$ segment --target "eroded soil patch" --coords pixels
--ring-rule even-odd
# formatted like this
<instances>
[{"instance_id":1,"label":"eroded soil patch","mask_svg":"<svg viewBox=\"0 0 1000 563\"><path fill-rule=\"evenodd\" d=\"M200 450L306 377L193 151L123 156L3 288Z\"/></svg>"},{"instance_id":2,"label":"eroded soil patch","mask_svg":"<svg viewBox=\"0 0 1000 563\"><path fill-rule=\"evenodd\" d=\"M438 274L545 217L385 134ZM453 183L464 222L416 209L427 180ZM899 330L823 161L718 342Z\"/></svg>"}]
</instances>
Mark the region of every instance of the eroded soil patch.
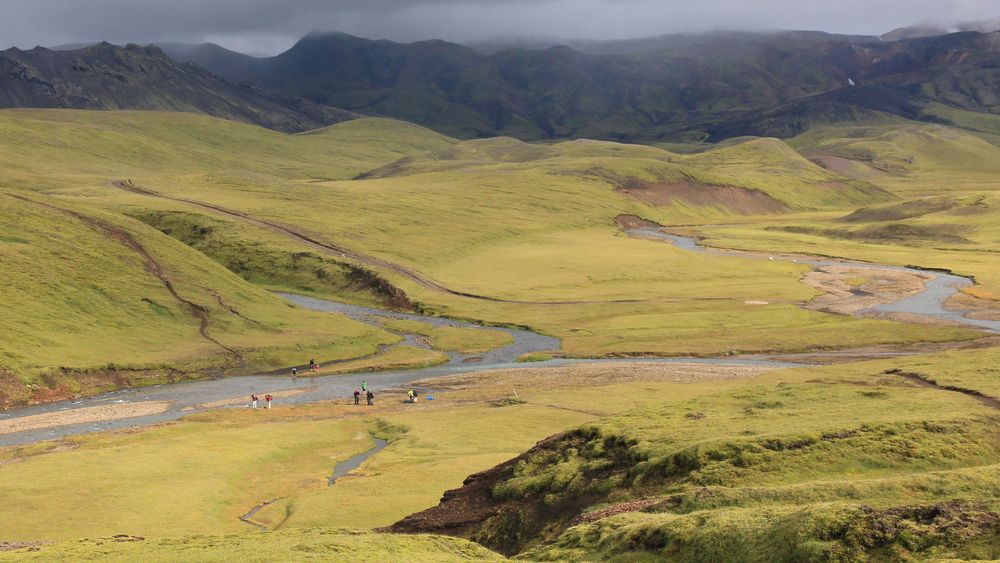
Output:
<instances>
[{"instance_id":1,"label":"eroded soil patch","mask_svg":"<svg viewBox=\"0 0 1000 563\"><path fill-rule=\"evenodd\" d=\"M777 213L788 209L785 204L775 199L763 191L731 186L721 186L700 184L689 180L674 182L644 183L618 188L618 191L646 204L657 206L671 206L679 202L690 205L705 207L720 207L737 214L746 215Z\"/></svg>"}]
</instances>

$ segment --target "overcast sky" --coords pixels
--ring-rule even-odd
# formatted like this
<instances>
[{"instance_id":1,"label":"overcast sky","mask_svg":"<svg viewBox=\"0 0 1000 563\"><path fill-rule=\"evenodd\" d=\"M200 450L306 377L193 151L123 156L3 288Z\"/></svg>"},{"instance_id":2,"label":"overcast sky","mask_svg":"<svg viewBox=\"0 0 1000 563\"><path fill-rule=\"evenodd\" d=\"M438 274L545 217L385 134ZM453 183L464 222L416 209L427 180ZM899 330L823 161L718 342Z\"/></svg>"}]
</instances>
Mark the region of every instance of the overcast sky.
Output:
<instances>
[{"instance_id":1,"label":"overcast sky","mask_svg":"<svg viewBox=\"0 0 1000 563\"><path fill-rule=\"evenodd\" d=\"M433 38L464 42L501 37L551 37L593 39L629 38L679 32L718 29L816 29L833 32L879 35L891 29L923 21L950 23L1000 17L1000 0L0 0L0 43L4 47L15 45L24 48L101 40L114 42L209 41L242 51L268 54L279 52L309 31L341 31L365 37L410 41Z\"/></svg>"}]
</instances>

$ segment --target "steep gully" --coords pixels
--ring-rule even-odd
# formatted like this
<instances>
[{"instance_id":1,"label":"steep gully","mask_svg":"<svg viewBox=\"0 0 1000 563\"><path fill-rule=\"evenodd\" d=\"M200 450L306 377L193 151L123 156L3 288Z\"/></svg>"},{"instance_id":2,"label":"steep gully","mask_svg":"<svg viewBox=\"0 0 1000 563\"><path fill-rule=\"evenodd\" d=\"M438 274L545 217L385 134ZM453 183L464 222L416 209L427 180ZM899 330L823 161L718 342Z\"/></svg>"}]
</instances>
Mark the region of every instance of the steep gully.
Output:
<instances>
[{"instance_id":1,"label":"steep gully","mask_svg":"<svg viewBox=\"0 0 1000 563\"><path fill-rule=\"evenodd\" d=\"M142 195L188 204L231 217L246 223L284 235L317 250L327 254L391 272L417 283L423 287L438 292L466 298L492 302L533 305L577 305L611 303L643 303L649 300L627 299L592 301L537 301L513 300L475 294L450 288L408 267L373 256L361 253L338 245L323 241L295 227L255 217L243 212L196 200L167 195L135 184L132 180L118 180L110 183L114 187ZM707 298L704 300L723 300L714 298ZM674 301L670 299L660 299L659 301Z\"/></svg>"},{"instance_id":2,"label":"steep gully","mask_svg":"<svg viewBox=\"0 0 1000 563\"><path fill-rule=\"evenodd\" d=\"M160 281L174 299L189 308L192 315L199 323L199 334L203 337L234 357L242 363L244 359L239 353L223 344L209 334L208 329L210 322L207 308L183 297L178 293L172 282L159 262L128 232L107 222L85 214L14 194L7 194L11 197L34 204L43 206L74 217L99 232L106 237L128 248L140 256L143 262L145 269ZM224 305L221 296L215 294L220 304Z\"/></svg>"}]
</instances>

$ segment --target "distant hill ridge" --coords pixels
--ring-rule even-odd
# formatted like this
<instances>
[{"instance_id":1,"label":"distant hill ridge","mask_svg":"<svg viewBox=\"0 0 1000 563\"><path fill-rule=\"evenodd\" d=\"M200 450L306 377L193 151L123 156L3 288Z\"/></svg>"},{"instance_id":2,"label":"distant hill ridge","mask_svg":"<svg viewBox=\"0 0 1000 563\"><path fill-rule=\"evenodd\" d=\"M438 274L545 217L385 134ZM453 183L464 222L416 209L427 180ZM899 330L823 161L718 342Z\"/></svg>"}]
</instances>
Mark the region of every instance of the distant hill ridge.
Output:
<instances>
[{"instance_id":1,"label":"distant hill ridge","mask_svg":"<svg viewBox=\"0 0 1000 563\"><path fill-rule=\"evenodd\" d=\"M13 108L133 109L183 111L200 113L247 122L282 131L291 132L312 129L353 118L355 114L292 96L278 95L245 85L233 84L198 66L178 63L163 53L158 47L130 45L123 47L101 43L75 50L52 50L39 47L30 50L10 49L0 52L0 107Z\"/></svg>"},{"instance_id":2,"label":"distant hill ridge","mask_svg":"<svg viewBox=\"0 0 1000 563\"><path fill-rule=\"evenodd\" d=\"M541 49L508 49L491 53L444 41L424 41L408 44L361 38L342 33L310 34L284 53L268 58L249 57L214 45L167 47L167 52L181 61L192 62L232 81L366 114L400 118L465 138L507 135L523 139L579 137L643 141L662 139L710 140L739 135L794 135L814 124L836 119L868 119L874 112L914 119L924 105L935 101L969 111L1000 113L1000 33L969 32L889 42L875 37L831 35L819 32L715 32L583 45L587 53L563 45Z\"/></svg>"}]
</instances>

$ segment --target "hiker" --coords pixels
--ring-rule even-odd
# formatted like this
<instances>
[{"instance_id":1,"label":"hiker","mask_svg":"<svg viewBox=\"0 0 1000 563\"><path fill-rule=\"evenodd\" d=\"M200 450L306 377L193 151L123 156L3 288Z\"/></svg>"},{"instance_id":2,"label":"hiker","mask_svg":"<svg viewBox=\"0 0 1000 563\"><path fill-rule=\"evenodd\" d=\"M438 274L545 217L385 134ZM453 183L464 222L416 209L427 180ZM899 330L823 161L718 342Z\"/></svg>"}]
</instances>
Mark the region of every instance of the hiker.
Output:
<instances>
[{"instance_id":1,"label":"hiker","mask_svg":"<svg viewBox=\"0 0 1000 563\"><path fill-rule=\"evenodd\" d=\"M366 379L363 379L361 384L361 388L362 392L366 392L368 389L367 383Z\"/></svg>"},{"instance_id":2,"label":"hiker","mask_svg":"<svg viewBox=\"0 0 1000 563\"><path fill-rule=\"evenodd\" d=\"M416 401L414 390L409 390L408 393L408 402L411 403L415 403Z\"/></svg>"},{"instance_id":3,"label":"hiker","mask_svg":"<svg viewBox=\"0 0 1000 563\"><path fill-rule=\"evenodd\" d=\"M354 399L354 403L355 405L359 405L360 398L361 394L360 390L356 388L353 393Z\"/></svg>"},{"instance_id":4,"label":"hiker","mask_svg":"<svg viewBox=\"0 0 1000 563\"><path fill-rule=\"evenodd\" d=\"M309 367L311 370L314 369L316 364L314 359L310 359L309 363Z\"/></svg>"},{"instance_id":5,"label":"hiker","mask_svg":"<svg viewBox=\"0 0 1000 563\"><path fill-rule=\"evenodd\" d=\"M258 397L254 394L252 394L251 397L252 404L252 408L255 409L257 408Z\"/></svg>"},{"instance_id":6,"label":"hiker","mask_svg":"<svg viewBox=\"0 0 1000 563\"><path fill-rule=\"evenodd\" d=\"M293 367L291 371L291 375L294 382L297 378L297 375L298 371L296 367Z\"/></svg>"},{"instance_id":7,"label":"hiker","mask_svg":"<svg viewBox=\"0 0 1000 563\"><path fill-rule=\"evenodd\" d=\"M267 404L266 408L270 409L273 398L274 397L270 394L266 394L265 399Z\"/></svg>"},{"instance_id":8,"label":"hiker","mask_svg":"<svg viewBox=\"0 0 1000 563\"><path fill-rule=\"evenodd\" d=\"M374 405L374 395L369 389L366 394L367 403L368 407Z\"/></svg>"},{"instance_id":9,"label":"hiker","mask_svg":"<svg viewBox=\"0 0 1000 563\"><path fill-rule=\"evenodd\" d=\"M319 364L314 364L316 363L312 364L312 372L317 373L319 373L320 369L320 368Z\"/></svg>"}]
</instances>

